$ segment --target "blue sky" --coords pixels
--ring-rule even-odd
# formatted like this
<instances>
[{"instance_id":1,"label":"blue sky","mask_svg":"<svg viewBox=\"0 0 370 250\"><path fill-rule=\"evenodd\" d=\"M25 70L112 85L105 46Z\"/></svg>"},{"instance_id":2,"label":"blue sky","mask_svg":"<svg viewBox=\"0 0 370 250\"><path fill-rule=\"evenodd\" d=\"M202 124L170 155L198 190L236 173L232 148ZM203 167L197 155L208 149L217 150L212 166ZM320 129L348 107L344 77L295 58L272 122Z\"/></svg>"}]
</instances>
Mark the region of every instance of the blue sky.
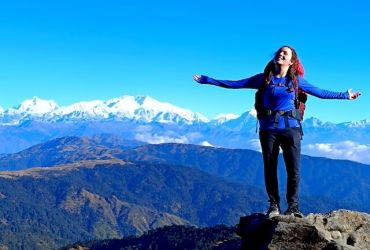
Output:
<instances>
[{"instance_id":1,"label":"blue sky","mask_svg":"<svg viewBox=\"0 0 370 250\"><path fill-rule=\"evenodd\" d=\"M309 97L306 117L314 116L326 121L340 122L366 119L370 119L369 81L367 76L370 71L370 25L370 4L365 1L271 1L221 0L153 1L144 0L100 1L61 1L14 1L0 2L0 79L1 83L0 106L7 109L35 96L45 99L53 99L60 105L68 105L75 102L99 99L104 100L125 95L148 95L156 99L201 113L211 118L221 113L231 113L240 114L253 107L255 93L251 90L231 90L197 84L192 79L193 73L204 74L220 79L239 79L251 76L261 71L276 49L285 44L295 47L306 71L305 78L314 85L328 90L343 91L350 88L363 92L361 98L355 101L330 101Z\"/></svg>"}]
</instances>

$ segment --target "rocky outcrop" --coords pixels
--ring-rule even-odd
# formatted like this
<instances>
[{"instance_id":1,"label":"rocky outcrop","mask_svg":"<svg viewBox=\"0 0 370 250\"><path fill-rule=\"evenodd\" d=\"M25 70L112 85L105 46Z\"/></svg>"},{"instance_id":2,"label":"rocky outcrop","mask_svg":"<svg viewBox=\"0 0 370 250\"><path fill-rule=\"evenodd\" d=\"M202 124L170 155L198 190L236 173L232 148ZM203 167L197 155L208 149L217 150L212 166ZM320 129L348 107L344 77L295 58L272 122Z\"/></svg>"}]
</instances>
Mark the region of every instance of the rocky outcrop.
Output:
<instances>
[{"instance_id":1,"label":"rocky outcrop","mask_svg":"<svg viewBox=\"0 0 370 250\"><path fill-rule=\"evenodd\" d=\"M325 214L310 214L302 218L298 218L293 216L286 216L282 215L269 219L263 214L254 214L241 218L237 230L237 234L242 237L242 249L260 250L264 249L279 250L291 250L300 249L315 250L319 249L324 250L349 250L370 249L370 215L365 213L356 212L347 210L338 210Z\"/></svg>"}]
</instances>

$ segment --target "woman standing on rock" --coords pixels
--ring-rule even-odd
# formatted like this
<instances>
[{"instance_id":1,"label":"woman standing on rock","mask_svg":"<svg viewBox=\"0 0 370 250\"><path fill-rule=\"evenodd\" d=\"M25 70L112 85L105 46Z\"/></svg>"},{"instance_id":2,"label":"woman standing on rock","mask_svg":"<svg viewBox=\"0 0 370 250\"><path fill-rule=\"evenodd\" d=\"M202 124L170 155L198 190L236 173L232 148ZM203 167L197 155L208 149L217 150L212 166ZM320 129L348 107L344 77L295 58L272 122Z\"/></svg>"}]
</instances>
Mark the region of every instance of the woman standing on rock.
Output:
<instances>
[{"instance_id":1,"label":"woman standing on rock","mask_svg":"<svg viewBox=\"0 0 370 250\"><path fill-rule=\"evenodd\" d=\"M257 117L260 125L259 130L259 137L262 150L264 166L265 187L268 195L270 205L266 215L272 217L280 214L280 200L278 187L277 168L279 150L282 149L284 159L287 173L287 190L286 197L288 205L285 215L296 214L300 215L298 194L299 188L299 179L302 131L301 128L302 110L300 110L298 96L300 91L304 92L316 97L324 99L346 99L353 100L360 96L360 92L354 92L350 89L344 92L335 92L321 89L314 86L307 82L303 77L303 68L298 58L296 51L290 46L283 46L276 51L274 58L267 65L264 72L245 79L235 81L225 80L217 80L204 75L194 75L193 79L202 84L209 84L227 88L243 88L256 89L256 103Z\"/></svg>"}]
</instances>

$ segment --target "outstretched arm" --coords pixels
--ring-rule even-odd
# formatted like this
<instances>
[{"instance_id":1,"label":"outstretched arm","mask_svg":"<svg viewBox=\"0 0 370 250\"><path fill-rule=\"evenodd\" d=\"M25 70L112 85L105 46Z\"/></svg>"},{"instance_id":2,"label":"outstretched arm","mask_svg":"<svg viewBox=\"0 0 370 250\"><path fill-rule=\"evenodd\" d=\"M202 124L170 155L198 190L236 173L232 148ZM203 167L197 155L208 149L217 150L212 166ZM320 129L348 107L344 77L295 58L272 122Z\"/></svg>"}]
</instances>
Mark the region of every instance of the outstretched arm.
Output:
<instances>
[{"instance_id":1,"label":"outstretched arm","mask_svg":"<svg viewBox=\"0 0 370 250\"><path fill-rule=\"evenodd\" d=\"M304 79L303 78L299 78L299 88L305 92L316 97L324 99L348 99L353 100L359 97L362 94L359 92L355 92L350 89L344 92L337 92L321 89L309 83Z\"/></svg>"},{"instance_id":2,"label":"outstretched arm","mask_svg":"<svg viewBox=\"0 0 370 250\"><path fill-rule=\"evenodd\" d=\"M194 74L193 79L199 83L204 84L208 84L226 88L238 89L239 88L244 88L259 89L263 82L263 74L258 74L249 78L234 81L228 80L218 80L204 75L200 75Z\"/></svg>"}]
</instances>

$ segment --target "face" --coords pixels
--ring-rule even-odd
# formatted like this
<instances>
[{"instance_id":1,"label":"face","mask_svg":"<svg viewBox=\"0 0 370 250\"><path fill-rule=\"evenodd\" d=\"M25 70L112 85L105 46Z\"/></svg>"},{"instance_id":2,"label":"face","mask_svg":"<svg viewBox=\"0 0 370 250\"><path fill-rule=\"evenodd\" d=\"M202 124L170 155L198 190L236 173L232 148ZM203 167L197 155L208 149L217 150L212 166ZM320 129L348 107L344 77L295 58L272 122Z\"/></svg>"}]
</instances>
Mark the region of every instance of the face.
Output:
<instances>
[{"instance_id":1,"label":"face","mask_svg":"<svg viewBox=\"0 0 370 250\"><path fill-rule=\"evenodd\" d=\"M292 59L292 50L288 47L282 47L276 54L274 59L275 63L280 65L283 66L289 66L293 64Z\"/></svg>"}]
</instances>

